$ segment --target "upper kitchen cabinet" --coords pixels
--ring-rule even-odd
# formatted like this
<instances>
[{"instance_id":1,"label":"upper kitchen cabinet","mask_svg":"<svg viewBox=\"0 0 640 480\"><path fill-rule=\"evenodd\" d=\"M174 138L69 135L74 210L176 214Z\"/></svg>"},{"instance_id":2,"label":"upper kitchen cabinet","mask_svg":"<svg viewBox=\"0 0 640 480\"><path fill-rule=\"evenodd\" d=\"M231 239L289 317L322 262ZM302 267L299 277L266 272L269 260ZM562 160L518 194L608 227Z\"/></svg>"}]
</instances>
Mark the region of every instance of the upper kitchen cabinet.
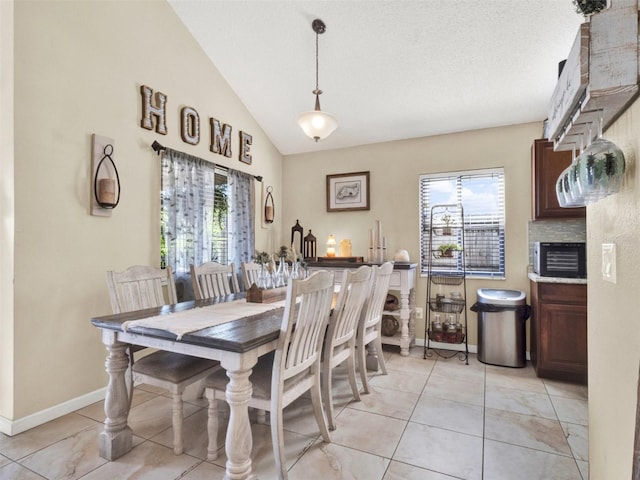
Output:
<instances>
[{"instance_id":1,"label":"upper kitchen cabinet","mask_svg":"<svg viewBox=\"0 0 640 480\"><path fill-rule=\"evenodd\" d=\"M559 205L556 194L556 183L559 176L571 163L573 154L569 151L554 151L554 143L545 139L539 139L534 141L532 148L532 220L578 218L586 218L586 207L572 208L563 208Z\"/></svg>"}]
</instances>

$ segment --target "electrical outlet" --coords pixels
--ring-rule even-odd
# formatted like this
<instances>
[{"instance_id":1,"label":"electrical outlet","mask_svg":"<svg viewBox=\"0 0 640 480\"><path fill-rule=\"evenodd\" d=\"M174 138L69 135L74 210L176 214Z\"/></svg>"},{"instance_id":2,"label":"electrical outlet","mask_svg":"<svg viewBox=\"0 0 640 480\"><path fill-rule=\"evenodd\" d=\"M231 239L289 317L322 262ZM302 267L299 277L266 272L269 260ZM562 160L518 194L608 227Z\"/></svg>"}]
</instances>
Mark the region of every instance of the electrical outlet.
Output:
<instances>
[{"instance_id":1,"label":"electrical outlet","mask_svg":"<svg viewBox=\"0 0 640 480\"><path fill-rule=\"evenodd\" d=\"M603 280L613 283L617 283L616 260L616 247L615 243L609 243L607 244L602 244L602 274Z\"/></svg>"},{"instance_id":2,"label":"electrical outlet","mask_svg":"<svg viewBox=\"0 0 640 480\"><path fill-rule=\"evenodd\" d=\"M416 319L423 319L423 308L417 306L415 314Z\"/></svg>"}]
</instances>

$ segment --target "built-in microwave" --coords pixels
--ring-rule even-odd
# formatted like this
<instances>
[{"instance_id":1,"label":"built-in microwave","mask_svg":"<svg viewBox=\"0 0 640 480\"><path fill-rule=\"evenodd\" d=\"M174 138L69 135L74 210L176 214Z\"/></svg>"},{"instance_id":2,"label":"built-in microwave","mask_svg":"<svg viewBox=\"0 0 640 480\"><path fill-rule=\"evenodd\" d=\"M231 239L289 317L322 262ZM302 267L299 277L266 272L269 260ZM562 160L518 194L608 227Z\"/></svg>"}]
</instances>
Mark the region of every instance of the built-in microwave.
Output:
<instances>
[{"instance_id":1,"label":"built-in microwave","mask_svg":"<svg viewBox=\"0 0 640 480\"><path fill-rule=\"evenodd\" d=\"M582 278L586 278L586 246L584 242L534 242L534 270L538 275L548 277Z\"/></svg>"}]
</instances>

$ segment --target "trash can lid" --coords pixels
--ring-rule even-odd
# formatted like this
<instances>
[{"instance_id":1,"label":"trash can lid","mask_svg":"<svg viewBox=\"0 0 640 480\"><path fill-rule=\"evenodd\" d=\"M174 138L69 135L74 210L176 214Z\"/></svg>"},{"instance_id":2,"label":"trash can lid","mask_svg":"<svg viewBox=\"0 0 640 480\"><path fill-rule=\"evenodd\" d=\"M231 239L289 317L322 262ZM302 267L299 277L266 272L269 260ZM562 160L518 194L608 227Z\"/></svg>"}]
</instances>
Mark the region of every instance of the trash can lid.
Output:
<instances>
[{"instance_id":1,"label":"trash can lid","mask_svg":"<svg viewBox=\"0 0 640 480\"><path fill-rule=\"evenodd\" d=\"M479 288L477 291L477 302L487 304L489 303L498 305L513 306L523 305L526 304L526 295L524 291L499 289Z\"/></svg>"}]
</instances>

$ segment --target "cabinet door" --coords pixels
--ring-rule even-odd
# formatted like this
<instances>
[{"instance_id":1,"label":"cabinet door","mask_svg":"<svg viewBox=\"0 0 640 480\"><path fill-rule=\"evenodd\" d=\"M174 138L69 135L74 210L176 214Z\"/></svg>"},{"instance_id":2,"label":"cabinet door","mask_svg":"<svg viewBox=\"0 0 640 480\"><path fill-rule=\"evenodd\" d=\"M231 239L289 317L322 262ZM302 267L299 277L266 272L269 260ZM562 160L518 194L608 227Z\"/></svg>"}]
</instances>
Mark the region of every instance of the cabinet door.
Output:
<instances>
[{"instance_id":1,"label":"cabinet door","mask_svg":"<svg viewBox=\"0 0 640 480\"><path fill-rule=\"evenodd\" d=\"M553 143L544 139L534 140L532 148L532 216L534 220L565 218L584 218L587 210L583 207L577 208L561 208L558 202L555 189L558 176L571 164L572 156L571 151L562 151L554 152Z\"/></svg>"},{"instance_id":2,"label":"cabinet door","mask_svg":"<svg viewBox=\"0 0 640 480\"><path fill-rule=\"evenodd\" d=\"M547 304L541 303L537 312L538 332L538 369L540 376L550 376L575 381L587 382L587 344L586 307L578 305Z\"/></svg>"}]
</instances>

